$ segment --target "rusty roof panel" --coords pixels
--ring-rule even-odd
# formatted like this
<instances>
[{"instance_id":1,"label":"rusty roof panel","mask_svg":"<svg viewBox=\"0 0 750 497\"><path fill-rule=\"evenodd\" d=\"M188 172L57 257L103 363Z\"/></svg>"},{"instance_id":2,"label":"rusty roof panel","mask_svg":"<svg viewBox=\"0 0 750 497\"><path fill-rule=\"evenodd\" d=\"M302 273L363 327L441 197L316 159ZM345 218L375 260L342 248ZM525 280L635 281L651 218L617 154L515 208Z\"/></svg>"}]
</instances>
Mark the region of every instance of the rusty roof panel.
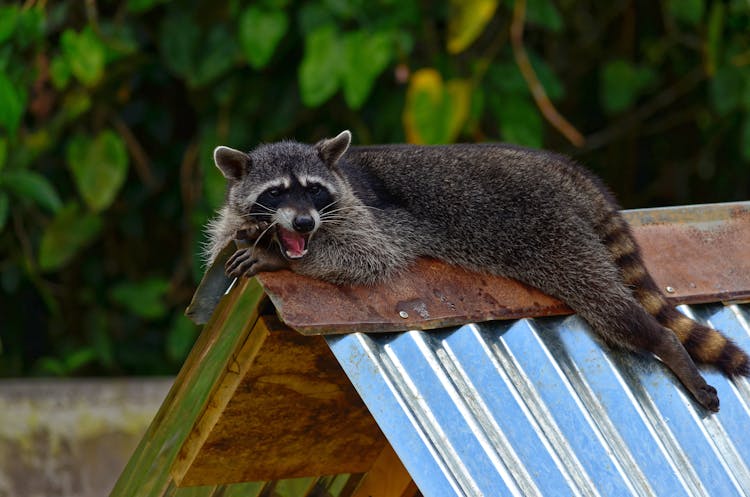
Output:
<instances>
[{"instance_id":1,"label":"rusty roof panel","mask_svg":"<svg viewBox=\"0 0 750 497\"><path fill-rule=\"evenodd\" d=\"M260 274L259 279L286 324L304 334L323 334L359 331L393 331L407 329L428 329L473 322L566 314L570 312L567 306L535 289L505 278L474 273L434 260L422 259L408 272L388 283L371 288L355 287L340 287L285 271ZM694 303L718 301L741 301L750 299L750 223L750 202L624 211L643 250L645 262L657 282L675 303Z\"/></svg>"},{"instance_id":2,"label":"rusty roof panel","mask_svg":"<svg viewBox=\"0 0 750 497\"><path fill-rule=\"evenodd\" d=\"M473 273L434 259L420 259L409 271L389 283L373 287L342 287L285 271L260 274L259 279L284 323L304 334L321 334L357 331L397 331L407 329L427 329L468 322L517 318L533 315L556 315L569 313L567 306L535 289L503 277Z\"/></svg>"}]
</instances>

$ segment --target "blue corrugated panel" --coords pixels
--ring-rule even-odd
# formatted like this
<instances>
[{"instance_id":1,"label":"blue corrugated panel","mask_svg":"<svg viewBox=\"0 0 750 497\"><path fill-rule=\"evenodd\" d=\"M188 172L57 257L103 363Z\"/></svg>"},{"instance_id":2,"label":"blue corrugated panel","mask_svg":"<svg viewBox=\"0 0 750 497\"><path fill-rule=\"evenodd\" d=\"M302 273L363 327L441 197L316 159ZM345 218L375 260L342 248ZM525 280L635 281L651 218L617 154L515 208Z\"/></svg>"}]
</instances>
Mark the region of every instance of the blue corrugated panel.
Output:
<instances>
[{"instance_id":1,"label":"blue corrugated panel","mask_svg":"<svg viewBox=\"0 0 750 497\"><path fill-rule=\"evenodd\" d=\"M717 372L705 370L706 379L720 392L721 411L713 416L696 406L674 377L654 359L608 349L594 339L581 318L571 317L472 324L449 330L387 334L355 334L328 336L329 345L425 497L462 496L721 496L750 496L750 383L745 379L730 381ZM725 332L746 350L750 350L750 306L682 306L682 311Z\"/></svg>"}]
</instances>

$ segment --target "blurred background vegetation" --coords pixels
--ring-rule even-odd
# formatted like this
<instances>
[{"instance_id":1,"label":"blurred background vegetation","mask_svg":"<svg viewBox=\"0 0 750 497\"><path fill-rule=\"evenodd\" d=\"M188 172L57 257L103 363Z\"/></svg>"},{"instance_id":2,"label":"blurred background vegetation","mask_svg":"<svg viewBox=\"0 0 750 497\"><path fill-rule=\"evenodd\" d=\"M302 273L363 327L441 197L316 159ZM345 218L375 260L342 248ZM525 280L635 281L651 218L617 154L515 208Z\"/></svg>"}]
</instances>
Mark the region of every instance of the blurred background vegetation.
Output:
<instances>
[{"instance_id":1,"label":"blurred background vegetation","mask_svg":"<svg viewBox=\"0 0 750 497\"><path fill-rule=\"evenodd\" d=\"M302 1L28 0L0 5L0 376L162 374L176 372L199 330L181 315L203 271L198 255L204 223L222 201L224 182L211 163L211 150L220 143L247 150L259 143L292 137L310 142L349 128L358 144L396 142L504 141L567 152L605 178L627 208L748 199L750 191L750 1L646 0L481 0L434 2L415 0L320 0Z\"/></svg>"}]
</instances>

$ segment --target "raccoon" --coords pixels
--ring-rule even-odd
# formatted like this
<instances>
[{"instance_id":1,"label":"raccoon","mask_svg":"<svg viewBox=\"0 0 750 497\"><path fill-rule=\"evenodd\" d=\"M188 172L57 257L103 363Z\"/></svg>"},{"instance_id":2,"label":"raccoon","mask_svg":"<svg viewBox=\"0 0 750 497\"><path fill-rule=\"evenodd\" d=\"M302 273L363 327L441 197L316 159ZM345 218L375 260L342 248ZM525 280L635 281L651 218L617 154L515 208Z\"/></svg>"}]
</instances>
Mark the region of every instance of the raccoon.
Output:
<instances>
[{"instance_id":1,"label":"raccoon","mask_svg":"<svg viewBox=\"0 0 750 497\"><path fill-rule=\"evenodd\" d=\"M227 275L238 277L284 268L341 285L369 285L390 279L420 257L434 257L470 270L514 278L558 298L584 318L604 341L611 345L654 353L668 366L702 406L714 412L720 408L716 390L703 379L693 361L714 365L730 376L750 374L749 357L725 336L682 315L666 300L644 266L640 250L612 195L598 178L562 155L501 144L474 144L435 146L391 145L350 147L351 133L346 131L312 145L289 141L263 145L247 153L220 146L214 152L214 160L228 182L226 203L208 226L207 258L210 263L227 243L238 238L248 239L252 245L238 250L226 263Z\"/></svg>"}]
</instances>

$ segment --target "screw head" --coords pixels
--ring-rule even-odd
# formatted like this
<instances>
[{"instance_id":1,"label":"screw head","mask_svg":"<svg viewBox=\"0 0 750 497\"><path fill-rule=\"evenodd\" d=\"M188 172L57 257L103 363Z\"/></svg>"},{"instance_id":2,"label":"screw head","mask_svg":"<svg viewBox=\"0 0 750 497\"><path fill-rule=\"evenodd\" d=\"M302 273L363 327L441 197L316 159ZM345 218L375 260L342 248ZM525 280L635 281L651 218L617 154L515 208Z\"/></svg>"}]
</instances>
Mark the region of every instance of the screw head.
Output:
<instances>
[{"instance_id":1,"label":"screw head","mask_svg":"<svg viewBox=\"0 0 750 497\"><path fill-rule=\"evenodd\" d=\"M402 311L399 312L399 316L404 319L408 318L409 316L407 312L402 310Z\"/></svg>"},{"instance_id":2,"label":"screw head","mask_svg":"<svg viewBox=\"0 0 750 497\"><path fill-rule=\"evenodd\" d=\"M665 289L667 293L675 293L675 289L673 287L669 286L668 285Z\"/></svg>"}]
</instances>

